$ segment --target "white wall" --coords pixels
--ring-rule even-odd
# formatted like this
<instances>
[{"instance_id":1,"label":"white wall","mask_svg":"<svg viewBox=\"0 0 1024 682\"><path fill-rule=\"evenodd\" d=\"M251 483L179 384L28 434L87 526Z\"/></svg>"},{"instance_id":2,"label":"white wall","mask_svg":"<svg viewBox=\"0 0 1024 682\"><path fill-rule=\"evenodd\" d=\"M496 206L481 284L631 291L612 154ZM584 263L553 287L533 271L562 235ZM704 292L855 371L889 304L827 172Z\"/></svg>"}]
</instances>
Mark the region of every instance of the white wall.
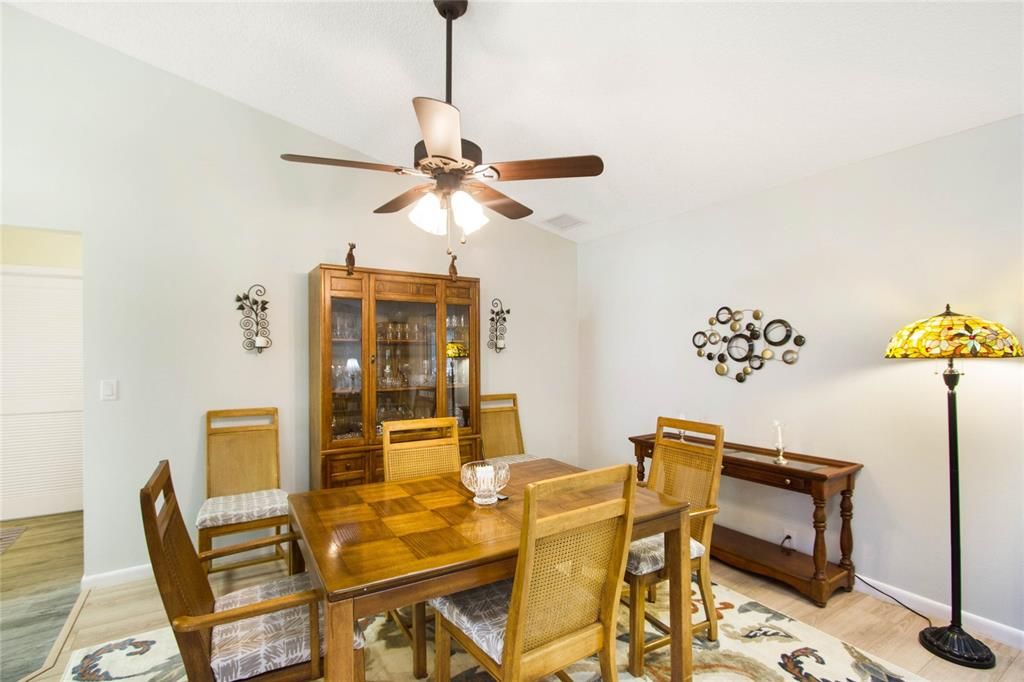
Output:
<instances>
[{"instance_id":1,"label":"white wall","mask_svg":"<svg viewBox=\"0 0 1024 682\"><path fill-rule=\"evenodd\" d=\"M905 323L940 312L948 301L955 310L998 320L1023 335L1021 124L1020 116L845 167L772 190L580 246L580 461L584 466L627 461L633 452L626 436L653 431L656 415L679 415L725 424L729 440L771 446L773 418L785 421L791 450L864 463L854 498L855 562L859 573L948 605L948 516L945 390L933 364L882 360L890 334ZM965 610L1019 630L1024 627L1024 433L1024 361L966 362L959 392ZM760 308L795 324L809 339L797 366L773 363L743 385L716 376L709 362L697 357L689 339L721 305ZM725 478L721 493L721 524L780 541L783 528L797 530L797 545L807 551L812 543L810 498ZM829 512L833 560L837 559L838 504Z\"/></svg>"},{"instance_id":2,"label":"white wall","mask_svg":"<svg viewBox=\"0 0 1024 682\"><path fill-rule=\"evenodd\" d=\"M275 405L281 409L283 484L289 490L305 489L308 477L306 273L319 262L343 262L348 240L356 242L359 265L431 272L448 272L444 241L415 229L405 216L376 217L371 210L413 183L387 175L284 163L277 158L283 151L352 158L353 151L5 6L3 10L3 223L81 231L84 245L85 452L84 456L85 572L90 576L147 562L136 494L160 458L169 458L186 516L193 516L203 498L203 414L210 408ZM512 310L507 352L483 354L483 390L520 393L528 448L576 461L576 245L524 223L493 218L458 255L461 274L480 277L483 303L498 295ZM257 281L267 286L273 347L261 356L245 353L232 297ZM100 378L120 379L121 400L98 402ZM408 149L411 157L416 126L410 121Z\"/></svg>"}]
</instances>

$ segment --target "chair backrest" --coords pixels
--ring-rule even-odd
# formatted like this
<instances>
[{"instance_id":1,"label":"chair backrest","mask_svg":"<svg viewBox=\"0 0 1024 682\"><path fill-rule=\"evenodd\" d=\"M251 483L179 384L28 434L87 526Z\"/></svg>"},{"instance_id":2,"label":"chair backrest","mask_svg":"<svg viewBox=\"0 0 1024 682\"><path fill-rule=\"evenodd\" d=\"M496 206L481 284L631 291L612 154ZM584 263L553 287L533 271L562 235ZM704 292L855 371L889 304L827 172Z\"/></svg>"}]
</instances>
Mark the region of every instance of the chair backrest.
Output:
<instances>
[{"instance_id":1,"label":"chair backrest","mask_svg":"<svg viewBox=\"0 0 1024 682\"><path fill-rule=\"evenodd\" d=\"M503 658L503 679L537 679L605 647L615 647L619 599L633 521L633 503L636 485L636 466L621 465L528 484L525 490L522 532L508 620Z\"/></svg>"},{"instance_id":2,"label":"chair backrest","mask_svg":"<svg viewBox=\"0 0 1024 682\"><path fill-rule=\"evenodd\" d=\"M482 455L485 459L509 455L525 453L519 415L517 395L513 393L506 394L497 394L481 395L480 421L481 425ZM485 406L484 403L510 403L510 404Z\"/></svg>"},{"instance_id":3,"label":"chair backrest","mask_svg":"<svg viewBox=\"0 0 1024 682\"><path fill-rule=\"evenodd\" d=\"M724 428L718 425L660 417L658 421L652 462L648 483L648 488L676 499L688 501L691 505L691 514L716 507L722 467L724 436ZM691 521L691 535L706 546L710 543L713 515L695 516ZM665 428L710 436L713 443L710 445L666 437Z\"/></svg>"},{"instance_id":4,"label":"chair backrest","mask_svg":"<svg viewBox=\"0 0 1024 682\"><path fill-rule=\"evenodd\" d=\"M461 466L457 420L453 417L412 420L388 421L383 422L383 453L385 481L394 481L459 471Z\"/></svg>"},{"instance_id":5,"label":"chair backrest","mask_svg":"<svg viewBox=\"0 0 1024 682\"><path fill-rule=\"evenodd\" d=\"M194 616L212 613L214 609L214 597L184 522L173 486L168 462L164 460L159 463L150 479L140 491L141 508L144 531L152 567L168 619L172 621L179 616ZM193 632L174 632L189 680L213 681L210 665L210 629Z\"/></svg>"},{"instance_id":6,"label":"chair backrest","mask_svg":"<svg viewBox=\"0 0 1024 682\"><path fill-rule=\"evenodd\" d=\"M278 411L275 407L207 411L207 498L278 488L280 484L278 429Z\"/></svg>"}]
</instances>

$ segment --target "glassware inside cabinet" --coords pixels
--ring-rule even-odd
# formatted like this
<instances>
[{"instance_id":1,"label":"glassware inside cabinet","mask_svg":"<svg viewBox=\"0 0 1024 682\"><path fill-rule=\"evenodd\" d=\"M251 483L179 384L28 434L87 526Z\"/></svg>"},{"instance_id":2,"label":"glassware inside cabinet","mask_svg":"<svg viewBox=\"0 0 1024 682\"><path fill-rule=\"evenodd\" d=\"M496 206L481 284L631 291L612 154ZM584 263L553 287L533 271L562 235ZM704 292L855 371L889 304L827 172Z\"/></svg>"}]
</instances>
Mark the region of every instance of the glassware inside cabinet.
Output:
<instances>
[{"instance_id":1,"label":"glassware inside cabinet","mask_svg":"<svg viewBox=\"0 0 1024 682\"><path fill-rule=\"evenodd\" d=\"M374 411L377 434L381 434L383 421L429 418L437 415L436 387L437 365L436 308L435 304L391 301L376 301L376 324L376 403Z\"/></svg>"},{"instance_id":2,"label":"glassware inside cabinet","mask_svg":"<svg viewBox=\"0 0 1024 682\"><path fill-rule=\"evenodd\" d=\"M362 397L363 379L360 361L362 354L362 301L357 299L332 298L330 315L331 359L330 375L331 397L331 440L339 441L363 438L363 402Z\"/></svg>"},{"instance_id":3,"label":"glassware inside cabinet","mask_svg":"<svg viewBox=\"0 0 1024 682\"><path fill-rule=\"evenodd\" d=\"M448 390L447 403L447 416L455 417L460 427L470 426L471 413L470 366L472 343L470 327L470 307L466 305L448 305L446 309L446 354L447 360L446 374Z\"/></svg>"}]
</instances>

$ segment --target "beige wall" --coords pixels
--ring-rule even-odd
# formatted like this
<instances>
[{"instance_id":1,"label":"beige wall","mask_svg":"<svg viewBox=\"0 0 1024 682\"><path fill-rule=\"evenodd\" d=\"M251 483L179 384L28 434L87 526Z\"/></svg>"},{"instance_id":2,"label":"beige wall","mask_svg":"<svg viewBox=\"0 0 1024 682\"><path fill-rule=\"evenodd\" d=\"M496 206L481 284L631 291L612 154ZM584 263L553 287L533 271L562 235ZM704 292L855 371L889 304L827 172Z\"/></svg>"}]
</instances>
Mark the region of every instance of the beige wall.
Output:
<instances>
[{"instance_id":1,"label":"beige wall","mask_svg":"<svg viewBox=\"0 0 1024 682\"><path fill-rule=\"evenodd\" d=\"M55 226L83 234L85 399L84 483L86 575L104 574L148 563L138 510L138 491L160 459L169 458L186 519L193 519L204 497L203 415L208 409L271 405L280 409L283 488L305 490L308 481L307 272L320 262L343 262L349 241L357 242L357 263L368 267L446 273L445 240L415 229L406 215L376 216L371 210L415 182L391 175L285 163L278 155L289 152L359 159L356 152L4 5L3 10L3 223ZM576 460L576 244L520 221L511 222L492 214L492 221L457 251L460 273L481 278L481 302L500 297L511 310L507 351L482 354L482 390L520 393L528 449L545 454ZM244 352L234 296L258 281L266 287L273 347L261 355ZM120 379L120 400L100 402L99 381Z\"/></svg>"},{"instance_id":2,"label":"beige wall","mask_svg":"<svg viewBox=\"0 0 1024 682\"><path fill-rule=\"evenodd\" d=\"M77 233L2 225L0 229L0 265L31 266L70 269L80 269L82 260L81 235Z\"/></svg>"},{"instance_id":3,"label":"beige wall","mask_svg":"<svg viewBox=\"0 0 1024 682\"><path fill-rule=\"evenodd\" d=\"M728 441L772 446L774 419L786 423L786 443L793 451L864 463L854 498L854 561L860 573L904 592L933 613L949 599L949 570L946 391L938 374L940 363L886 361L882 354L891 335L905 323L941 312L947 302L959 311L998 321L1024 335L1024 297L1022 293L1022 117L1016 117L830 171L803 180L580 246L580 464L592 466L623 461L630 449L626 435L653 431L656 415L678 416L724 424ZM1020 646L1024 639L1024 503L1023 361L964 362L965 375L958 388L965 611L989 622L972 621L983 631ZM763 309L769 317L786 318L808 338L797 365L772 363L744 384L717 376L691 345L691 337L720 306ZM722 479L720 523L778 543L790 531L798 548L808 552L813 544L810 499L733 479ZM829 506L830 559L838 560L839 509L835 499Z\"/></svg>"}]
</instances>

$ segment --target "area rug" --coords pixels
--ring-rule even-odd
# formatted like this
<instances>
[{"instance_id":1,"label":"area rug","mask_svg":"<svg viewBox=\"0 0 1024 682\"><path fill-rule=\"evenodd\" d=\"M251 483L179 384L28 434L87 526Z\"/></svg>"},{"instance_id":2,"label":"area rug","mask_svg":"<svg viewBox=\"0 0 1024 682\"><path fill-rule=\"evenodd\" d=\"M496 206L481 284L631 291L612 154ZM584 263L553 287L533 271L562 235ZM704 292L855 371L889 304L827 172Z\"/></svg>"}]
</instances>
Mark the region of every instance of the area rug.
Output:
<instances>
[{"instance_id":1,"label":"area rug","mask_svg":"<svg viewBox=\"0 0 1024 682\"><path fill-rule=\"evenodd\" d=\"M26 529L22 527L7 527L5 528L0 528L0 554L6 551L18 538Z\"/></svg>"},{"instance_id":2,"label":"area rug","mask_svg":"<svg viewBox=\"0 0 1024 682\"><path fill-rule=\"evenodd\" d=\"M700 637L694 639L694 679L703 682L735 681L780 682L897 682L923 679L892 664L872 656L836 638L774 610L724 586L716 585L713 589L720 618L719 639L714 643ZM61 682L130 679L151 682L176 682L186 679L170 628L165 628L74 651ZM405 638L391 620L378 616L367 628L366 673L367 682L412 682L410 649ZM453 682L483 682L492 679L469 655L455 648L452 663ZM646 656L645 682L662 682L670 679L669 650L663 649ZM586 659L565 670L576 682L595 682L601 679L596 659ZM638 680L625 671L629 637L623 625L629 621L623 608L617 645L620 679L626 682ZM664 620L668 618L667 588L662 588L650 610ZM694 612L699 613L700 606L694 589ZM433 667L432 645L427 657ZM657 636L652 629L647 636Z\"/></svg>"}]
</instances>

